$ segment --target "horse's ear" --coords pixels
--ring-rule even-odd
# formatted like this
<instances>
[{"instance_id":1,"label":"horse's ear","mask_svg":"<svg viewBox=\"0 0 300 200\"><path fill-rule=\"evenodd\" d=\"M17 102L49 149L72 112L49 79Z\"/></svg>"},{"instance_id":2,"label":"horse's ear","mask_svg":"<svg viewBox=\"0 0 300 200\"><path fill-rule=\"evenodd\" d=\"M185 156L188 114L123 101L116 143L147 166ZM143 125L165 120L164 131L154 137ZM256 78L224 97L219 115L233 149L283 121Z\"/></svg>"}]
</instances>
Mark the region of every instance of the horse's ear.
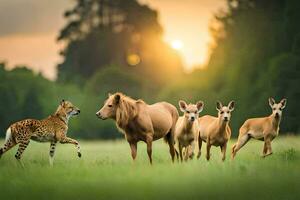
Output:
<instances>
[{"instance_id":1,"label":"horse's ear","mask_svg":"<svg viewBox=\"0 0 300 200\"><path fill-rule=\"evenodd\" d=\"M60 104L62 107L65 101L63 98L60 103Z\"/></svg>"},{"instance_id":2,"label":"horse's ear","mask_svg":"<svg viewBox=\"0 0 300 200\"><path fill-rule=\"evenodd\" d=\"M115 94L114 98L114 102L116 105L119 104L121 97L121 95L119 94Z\"/></svg>"},{"instance_id":3,"label":"horse's ear","mask_svg":"<svg viewBox=\"0 0 300 200\"><path fill-rule=\"evenodd\" d=\"M112 96L112 94L110 93L108 93L108 97Z\"/></svg>"}]
</instances>

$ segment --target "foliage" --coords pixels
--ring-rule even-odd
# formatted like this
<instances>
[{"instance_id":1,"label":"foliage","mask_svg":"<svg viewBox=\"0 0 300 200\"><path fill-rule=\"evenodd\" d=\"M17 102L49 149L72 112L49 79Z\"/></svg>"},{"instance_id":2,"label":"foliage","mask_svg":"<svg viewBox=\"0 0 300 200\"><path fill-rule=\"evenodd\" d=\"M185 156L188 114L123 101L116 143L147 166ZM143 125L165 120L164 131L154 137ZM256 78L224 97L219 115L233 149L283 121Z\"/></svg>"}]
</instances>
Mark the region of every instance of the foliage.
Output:
<instances>
[{"instance_id":1,"label":"foliage","mask_svg":"<svg viewBox=\"0 0 300 200\"><path fill-rule=\"evenodd\" d=\"M66 43L66 47L62 53L64 60L62 64L58 66L58 81L52 82L33 72L21 66L11 71L6 71L4 63L0 65L0 130L4 133L7 127L13 122L26 118L43 118L54 112L60 99L69 99L82 110L80 116L70 121L70 132L78 137L87 138L112 138L121 137L111 120L103 121L96 118L95 114L103 104L109 92L119 91L136 98L141 98L150 104L159 101L168 101L176 106L180 99L195 102L201 99L205 102L203 114L216 115L215 104L216 100L221 100L225 105L231 100L236 100L236 107L230 122L233 130L233 136L237 136L239 128L247 118L265 116L271 113L267 100L271 95L278 101L283 98L287 98L287 106L283 113L283 118L280 129L282 133L300 133L300 116L297 111L300 98L300 29L298 25L300 5L299 1L293 0L275 0L271 2L264 0L227 0L227 9L216 14L210 28L215 44L208 65L189 74L183 74L179 56L162 41L162 28L158 22L158 13L154 10L133 0L118 0L114 1L100 0L77 0L75 7L64 14L69 23L60 33L59 40ZM128 65L126 55L139 55L140 62L134 66Z\"/></svg>"},{"instance_id":2,"label":"foliage","mask_svg":"<svg viewBox=\"0 0 300 200\"><path fill-rule=\"evenodd\" d=\"M61 30L58 40L67 44L62 53L64 60L59 66L59 81L69 81L82 83L92 76L95 72L111 64L120 66L127 71L137 73L152 82L153 85L157 85L157 87L181 73L182 69L181 63L179 57L175 51L171 50L169 46L164 43L161 36L162 32L162 28L157 19L158 15L156 11L150 8L146 5L142 5L135 0L116 0L112 1L106 0L78 0L74 8L65 12L65 17L69 23ZM135 62L129 62L132 56L137 57ZM165 74L162 77L161 73Z\"/></svg>"},{"instance_id":3,"label":"foliage","mask_svg":"<svg viewBox=\"0 0 300 200\"><path fill-rule=\"evenodd\" d=\"M86 86L79 86L75 84L65 84L52 82L34 73L26 68L16 68L11 71L4 70L6 64L2 64L0 68L0 92L2 96L0 100L0 122L1 120L0 129L3 137L6 130L11 123L27 118L32 118L41 119L53 114L61 100L64 99L69 100L81 109L81 114L77 117L69 122L70 127L69 132L77 137L86 138L101 138L106 139L119 137L123 136L117 130L113 122L109 120L103 121L97 118L95 114L102 106L109 92L115 92L120 90L127 94L137 98L142 94L143 88L143 81L132 74L124 71L117 67L110 66L96 72L92 78L86 82Z\"/></svg>"},{"instance_id":4,"label":"foliage","mask_svg":"<svg viewBox=\"0 0 300 200\"><path fill-rule=\"evenodd\" d=\"M271 2L266 0L227 0L227 9L216 14L211 26L211 31L215 41L215 46L212 51L209 63L204 70L198 69L179 83L166 89L163 98L170 99L176 94L176 99L192 97L191 100L203 99L206 104L204 110L210 114L217 113L214 109L214 102L218 99L226 103L232 99L236 101L236 107L232 119L233 135L237 135L238 129L247 118L254 117L266 116L271 113L267 100L271 95L278 101L284 98L288 99L287 107L283 113L283 120L281 126L281 132L291 132L296 133L300 131L299 116L297 113L298 107L297 103L300 99L299 91L300 79L300 66L299 41L300 30L298 25L300 5L299 1L277 0Z\"/></svg>"}]
</instances>

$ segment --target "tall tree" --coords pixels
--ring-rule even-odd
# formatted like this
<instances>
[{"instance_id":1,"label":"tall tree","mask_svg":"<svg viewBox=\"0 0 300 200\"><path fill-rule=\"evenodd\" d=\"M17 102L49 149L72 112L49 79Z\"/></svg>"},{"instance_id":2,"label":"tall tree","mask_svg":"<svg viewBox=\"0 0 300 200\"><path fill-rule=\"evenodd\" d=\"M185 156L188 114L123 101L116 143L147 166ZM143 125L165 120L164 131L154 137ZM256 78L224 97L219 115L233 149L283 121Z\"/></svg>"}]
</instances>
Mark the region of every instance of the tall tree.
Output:
<instances>
[{"instance_id":1,"label":"tall tree","mask_svg":"<svg viewBox=\"0 0 300 200\"><path fill-rule=\"evenodd\" d=\"M65 16L69 23L61 30L58 40L66 42L66 48L61 52L65 59L59 66L59 80L64 81L73 80L78 78L85 80L95 73L98 69L115 64L120 66L129 71L142 75L151 82L152 81L160 83L171 79L181 73L181 63L178 55L167 46L162 40L162 28L158 21L158 13L145 5L142 5L135 0L77 0L77 3L73 9L66 11Z\"/></svg>"},{"instance_id":2,"label":"tall tree","mask_svg":"<svg viewBox=\"0 0 300 200\"><path fill-rule=\"evenodd\" d=\"M293 115L293 121L295 121L295 117L289 109L296 109L295 104L291 103L298 97L297 87L291 87L296 83L300 84L300 79L296 78L298 74L299 63L298 61L299 57L294 54L297 52L297 37L299 34L299 14L300 5L299 1L290 0L275 0L271 2L267 0L227 0L227 11L218 13L215 18L215 23L212 27L212 32L215 38L216 46L212 53L208 67L213 75L215 73L213 88L223 96L231 96L237 99L241 104L239 108L239 112L249 116L258 115L268 112L267 109L266 99L270 96L274 96L278 99L285 97L290 98L292 102L289 103L287 114ZM286 123L282 126L284 131L298 131L300 126L295 123ZM239 126L247 116L238 118Z\"/></svg>"}]
</instances>

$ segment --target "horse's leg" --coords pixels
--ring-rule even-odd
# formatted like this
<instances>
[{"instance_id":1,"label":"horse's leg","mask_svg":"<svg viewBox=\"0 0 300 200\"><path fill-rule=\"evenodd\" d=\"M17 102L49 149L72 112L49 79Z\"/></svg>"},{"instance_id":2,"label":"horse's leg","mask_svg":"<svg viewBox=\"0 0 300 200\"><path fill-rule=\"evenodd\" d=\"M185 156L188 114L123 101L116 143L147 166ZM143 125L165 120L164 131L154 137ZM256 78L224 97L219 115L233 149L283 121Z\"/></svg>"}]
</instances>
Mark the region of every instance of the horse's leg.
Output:
<instances>
[{"instance_id":1,"label":"horse's leg","mask_svg":"<svg viewBox=\"0 0 300 200\"><path fill-rule=\"evenodd\" d=\"M178 151L177 153L175 148L174 145L174 138L172 134L173 134L172 131L172 129L165 137L165 141L167 141L169 146L171 156L172 160L172 162L174 162L175 154L176 152L177 157L178 160Z\"/></svg>"},{"instance_id":2,"label":"horse's leg","mask_svg":"<svg viewBox=\"0 0 300 200\"><path fill-rule=\"evenodd\" d=\"M146 140L147 146L147 152L149 159L151 165L152 163L152 145L153 137L151 136L147 136Z\"/></svg>"},{"instance_id":3,"label":"horse's leg","mask_svg":"<svg viewBox=\"0 0 300 200\"><path fill-rule=\"evenodd\" d=\"M129 143L131 150L131 155L133 160L137 159L136 158L137 152L137 142L134 142L130 141Z\"/></svg>"}]
</instances>

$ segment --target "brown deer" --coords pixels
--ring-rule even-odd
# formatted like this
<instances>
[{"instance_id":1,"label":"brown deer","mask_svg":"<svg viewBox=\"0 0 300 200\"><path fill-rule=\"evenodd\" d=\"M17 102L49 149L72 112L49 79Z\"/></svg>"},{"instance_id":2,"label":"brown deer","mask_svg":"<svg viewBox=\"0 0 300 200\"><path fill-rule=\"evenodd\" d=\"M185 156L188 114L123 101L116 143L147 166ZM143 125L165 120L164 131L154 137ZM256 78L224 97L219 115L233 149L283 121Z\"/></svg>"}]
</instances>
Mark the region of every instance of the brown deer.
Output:
<instances>
[{"instance_id":1,"label":"brown deer","mask_svg":"<svg viewBox=\"0 0 300 200\"><path fill-rule=\"evenodd\" d=\"M234 109L234 101L232 101L227 105L229 106L223 106L221 102L217 101L217 105L216 108L218 112L218 117L214 117L209 115L206 115L200 118L199 119L199 130L198 143L199 151L197 157L198 158L200 158L201 152L202 141L206 142L207 144L207 150L206 159L209 160L210 158L210 150L212 145L215 146L220 146L222 154L222 161L224 161L226 156L226 153L227 143L231 136L231 130L229 124L230 119L231 117L231 113Z\"/></svg>"},{"instance_id":2,"label":"brown deer","mask_svg":"<svg viewBox=\"0 0 300 200\"><path fill-rule=\"evenodd\" d=\"M272 113L270 116L259 118L254 118L246 120L241 127L239 131L238 141L233 145L232 150L231 158L233 159L238 151L252 138L264 141L263 154L262 156L265 157L272 154L271 141L278 135L279 131L279 127L282 115L282 110L285 108L287 100L283 99L277 104L273 98L269 98L269 104L272 109Z\"/></svg>"},{"instance_id":3,"label":"brown deer","mask_svg":"<svg viewBox=\"0 0 300 200\"><path fill-rule=\"evenodd\" d=\"M192 158L194 149L195 141L197 139L197 135L199 131L198 121L199 113L203 110L204 104L201 100L195 104L191 104L187 105L186 102L181 100L179 103L180 110L184 113L184 115L180 117L177 121L175 128L175 140L178 145L179 153L181 161L183 160L182 151L183 147L185 151L184 160L187 161L188 157Z\"/></svg>"}]
</instances>

